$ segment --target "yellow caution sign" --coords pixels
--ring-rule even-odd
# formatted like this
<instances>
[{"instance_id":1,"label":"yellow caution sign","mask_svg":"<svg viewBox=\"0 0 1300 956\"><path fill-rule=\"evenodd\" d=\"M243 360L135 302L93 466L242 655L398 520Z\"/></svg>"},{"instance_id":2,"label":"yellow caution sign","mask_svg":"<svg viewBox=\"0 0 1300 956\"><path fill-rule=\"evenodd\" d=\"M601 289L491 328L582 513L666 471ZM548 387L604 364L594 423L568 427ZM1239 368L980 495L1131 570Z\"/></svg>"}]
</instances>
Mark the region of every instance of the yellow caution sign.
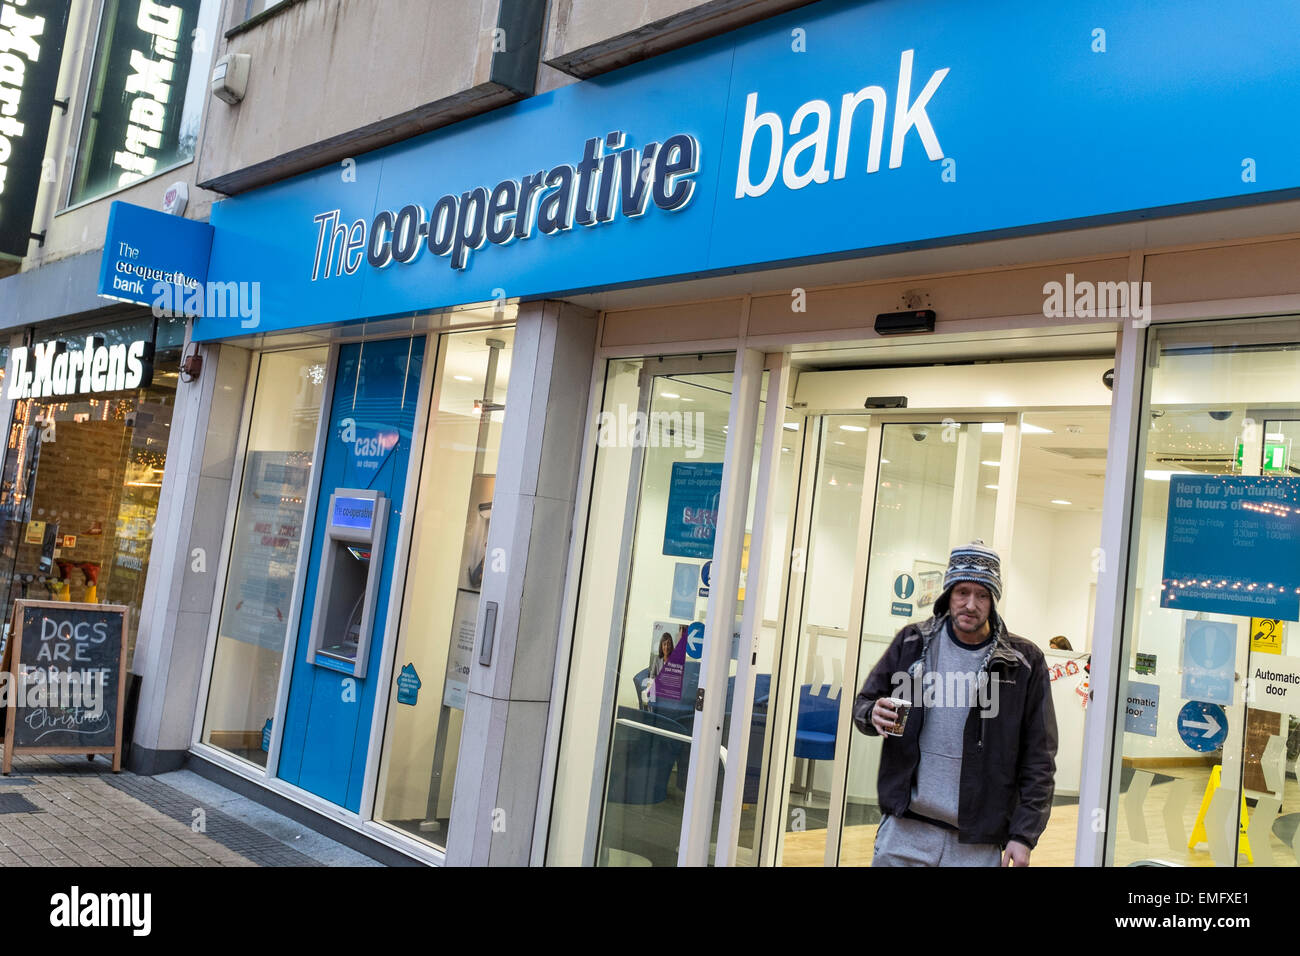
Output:
<instances>
[{"instance_id":1,"label":"yellow caution sign","mask_svg":"<svg viewBox=\"0 0 1300 956\"><path fill-rule=\"evenodd\" d=\"M1205 826L1205 817L1208 810L1214 793L1221 786L1221 765L1213 766L1188 844L1188 850L1194 850L1199 842L1208 842L1208 836ZM1239 838L1238 851L1245 853L1248 862L1254 864L1247 835L1248 820L1246 807L1243 795L1240 805Z\"/></svg>"},{"instance_id":2,"label":"yellow caution sign","mask_svg":"<svg viewBox=\"0 0 1300 956\"><path fill-rule=\"evenodd\" d=\"M1284 632L1284 625L1281 620L1257 618L1251 618L1251 650L1255 652L1281 655Z\"/></svg>"}]
</instances>

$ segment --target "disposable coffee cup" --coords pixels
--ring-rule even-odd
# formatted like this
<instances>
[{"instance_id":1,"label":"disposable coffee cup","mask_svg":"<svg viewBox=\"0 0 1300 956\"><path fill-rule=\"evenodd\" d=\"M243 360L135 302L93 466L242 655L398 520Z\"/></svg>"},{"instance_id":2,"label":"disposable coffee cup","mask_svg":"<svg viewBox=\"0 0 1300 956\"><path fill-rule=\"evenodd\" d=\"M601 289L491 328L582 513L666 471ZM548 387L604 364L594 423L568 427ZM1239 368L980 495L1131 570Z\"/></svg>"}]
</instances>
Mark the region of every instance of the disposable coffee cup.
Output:
<instances>
[{"instance_id":1,"label":"disposable coffee cup","mask_svg":"<svg viewBox=\"0 0 1300 956\"><path fill-rule=\"evenodd\" d=\"M905 728L912 704L910 701L899 698L892 698L886 698L886 701L894 707L898 714L897 720L891 729L887 729L885 733L892 736L902 736Z\"/></svg>"}]
</instances>

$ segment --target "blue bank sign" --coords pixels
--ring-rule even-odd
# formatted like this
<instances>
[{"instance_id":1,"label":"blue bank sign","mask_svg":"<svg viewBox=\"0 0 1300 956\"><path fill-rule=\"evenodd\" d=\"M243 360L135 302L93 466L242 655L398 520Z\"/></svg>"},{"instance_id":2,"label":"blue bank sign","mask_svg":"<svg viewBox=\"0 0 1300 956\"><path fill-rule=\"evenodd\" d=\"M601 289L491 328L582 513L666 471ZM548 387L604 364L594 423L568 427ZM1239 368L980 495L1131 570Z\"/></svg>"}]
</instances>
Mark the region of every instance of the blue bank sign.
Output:
<instances>
[{"instance_id":1,"label":"blue bank sign","mask_svg":"<svg viewBox=\"0 0 1300 956\"><path fill-rule=\"evenodd\" d=\"M114 200L110 207L97 291L100 296L151 306L163 304L169 313L182 314L186 300L204 301L206 293L206 283L213 232L211 225ZM201 306L188 314L203 314Z\"/></svg>"},{"instance_id":2,"label":"blue bank sign","mask_svg":"<svg viewBox=\"0 0 1300 956\"><path fill-rule=\"evenodd\" d=\"M519 299L814 261L1300 196L1300 77L1300 6L1292 0L1259 0L1248 17L1214 0L1169 3L898 0L853 3L826 1L215 205L210 279L260 285L259 332L507 299ZM251 327L210 315L197 323L196 338L216 339Z\"/></svg>"}]
</instances>

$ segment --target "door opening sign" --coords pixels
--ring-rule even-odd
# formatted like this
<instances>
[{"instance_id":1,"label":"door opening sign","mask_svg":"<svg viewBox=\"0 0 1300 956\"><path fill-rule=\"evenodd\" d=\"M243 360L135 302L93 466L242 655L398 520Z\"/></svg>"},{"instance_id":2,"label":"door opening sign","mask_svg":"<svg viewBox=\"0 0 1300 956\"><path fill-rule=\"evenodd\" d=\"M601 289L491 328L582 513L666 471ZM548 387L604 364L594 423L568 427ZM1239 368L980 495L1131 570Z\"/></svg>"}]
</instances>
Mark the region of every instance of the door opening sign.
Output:
<instances>
[{"instance_id":1,"label":"door opening sign","mask_svg":"<svg viewBox=\"0 0 1300 956\"><path fill-rule=\"evenodd\" d=\"M1292 478L1189 475L1171 475L1160 605L1167 608L1292 621L1300 620L1300 539L1296 527L1300 514L1300 484Z\"/></svg>"}]
</instances>

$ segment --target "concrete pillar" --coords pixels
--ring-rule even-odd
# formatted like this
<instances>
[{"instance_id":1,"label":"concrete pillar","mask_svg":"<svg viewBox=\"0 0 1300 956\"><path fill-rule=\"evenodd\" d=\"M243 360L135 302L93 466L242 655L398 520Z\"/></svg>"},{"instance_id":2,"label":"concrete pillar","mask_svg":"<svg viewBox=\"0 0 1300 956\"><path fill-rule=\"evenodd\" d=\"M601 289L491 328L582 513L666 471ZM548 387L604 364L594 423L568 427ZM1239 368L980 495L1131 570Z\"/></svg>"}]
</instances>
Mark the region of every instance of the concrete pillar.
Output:
<instances>
[{"instance_id":1,"label":"concrete pillar","mask_svg":"<svg viewBox=\"0 0 1300 956\"><path fill-rule=\"evenodd\" d=\"M249 351L229 346L210 345L199 348L205 362L199 380L178 386L149 567L132 670L142 678L128 769L138 773L160 773L179 768L190 746L199 687L213 607L232 482L236 472L236 453L251 358Z\"/></svg>"},{"instance_id":2,"label":"concrete pillar","mask_svg":"<svg viewBox=\"0 0 1300 956\"><path fill-rule=\"evenodd\" d=\"M528 865L536 815L549 810L537 805L556 658L566 562L570 540L596 336L595 314L565 303L549 302L520 305L511 369L476 642L453 793L447 860L448 865ZM484 617L489 601L499 607L490 665L478 663L484 639Z\"/></svg>"}]
</instances>

